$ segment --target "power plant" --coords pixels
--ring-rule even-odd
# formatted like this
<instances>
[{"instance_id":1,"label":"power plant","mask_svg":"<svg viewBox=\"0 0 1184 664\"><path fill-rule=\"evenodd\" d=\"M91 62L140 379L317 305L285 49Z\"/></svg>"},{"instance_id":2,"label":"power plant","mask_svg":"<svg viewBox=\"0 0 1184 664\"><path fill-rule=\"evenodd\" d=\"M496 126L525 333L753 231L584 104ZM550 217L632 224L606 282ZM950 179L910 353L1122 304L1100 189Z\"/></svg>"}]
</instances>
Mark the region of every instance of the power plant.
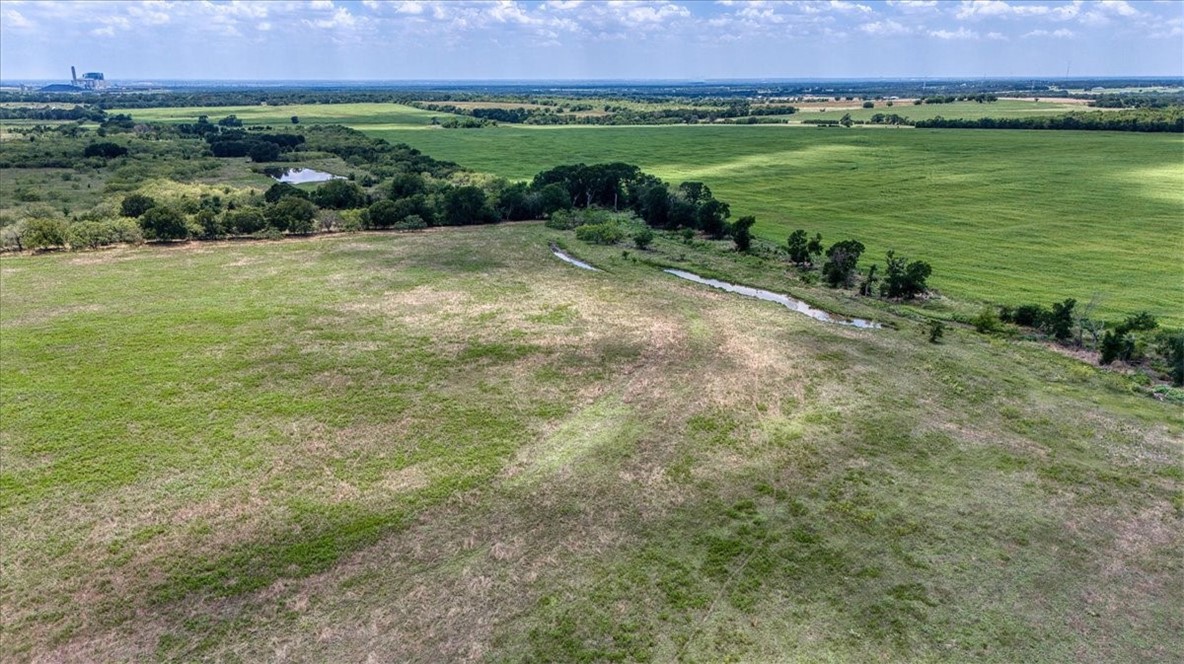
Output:
<instances>
[{"instance_id":1,"label":"power plant","mask_svg":"<svg viewBox=\"0 0 1184 664\"><path fill-rule=\"evenodd\" d=\"M78 77L74 66L71 66L71 84L53 84L40 89L41 92L68 92L91 91L103 90L107 88L107 84L103 72L88 72L83 74L81 78Z\"/></svg>"}]
</instances>

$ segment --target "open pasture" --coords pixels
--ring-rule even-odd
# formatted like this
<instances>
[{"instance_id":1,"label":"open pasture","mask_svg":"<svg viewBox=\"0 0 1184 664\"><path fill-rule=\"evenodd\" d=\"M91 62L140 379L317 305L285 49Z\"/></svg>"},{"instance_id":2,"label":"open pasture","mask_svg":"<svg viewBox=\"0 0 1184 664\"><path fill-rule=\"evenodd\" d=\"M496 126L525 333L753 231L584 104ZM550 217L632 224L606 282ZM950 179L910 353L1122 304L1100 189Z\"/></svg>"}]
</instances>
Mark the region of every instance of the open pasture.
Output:
<instances>
[{"instance_id":1,"label":"open pasture","mask_svg":"<svg viewBox=\"0 0 1184 664\"><path fill-rule=\"evenodd\" d=\"M488 227L0 258L0 456L0 657L6 661L721 661L1162 661L1181 651L1181 412L1131 391L1126 380L1028 344L998 342L955 328L935 347L913 323L871 332L839 327L670 277L611 248L590 247L536 223ZM697 251L661 236L649 256L703 266ZM560 241L607 272L579 271L549 255L547 242ZM736 261L737 278L777 290L785 278Z\"/></svg>"}]
</instances>

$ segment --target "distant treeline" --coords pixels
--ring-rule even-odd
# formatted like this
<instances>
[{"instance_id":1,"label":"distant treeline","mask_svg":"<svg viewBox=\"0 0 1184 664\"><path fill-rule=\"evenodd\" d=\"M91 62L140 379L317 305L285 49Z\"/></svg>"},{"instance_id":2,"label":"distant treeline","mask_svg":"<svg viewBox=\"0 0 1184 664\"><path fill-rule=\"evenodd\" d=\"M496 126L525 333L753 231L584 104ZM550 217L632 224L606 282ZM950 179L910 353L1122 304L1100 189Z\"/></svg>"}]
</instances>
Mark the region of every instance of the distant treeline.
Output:
<instances>
[{"instance_id":1,"label":"distant treeline","mask_svg":"<svg viewBox=\"0 0 1184 664\"><path fill-rule=\"evenodd\" d=\"M100 122L105 119L105 114L101 109L78 105L71 108L25 107L0 107L0 120L11 120L15 119L55 121L89 121Z\"/></svg>"},{"instance_id":2,"label":"distant treeline","mask_svg":"<svg viewBox=\"0 0 1184 664\"><path fill-rule=\"evenodd\" d=\"M641 110L608 104L604 105L602 112L591 114L586 112L594 110L591 105L579 104L563 107L539 106L515 108L465 108L446 103L432 103L418 102L413 104L421 109L468 116L486 121L512 124L557 125L579 124L602 125L690 124L720 120L760 116L794 114L798 109L788 105L751 105L746 101L720 105L712 105L690 108L685 107L648 110ZM460 127L484 126L478 123L466 123L462 121L452 125Z\"/></svg>"},{"instance_id":3,"label":"distant treeline","mask_svg":"<svg viewBox=\"0 0 1184 664\"><path fill-rule=\"evenodd\" d=\"M1090 102L1090 106L1102 108L1166 108L1176 106L1184 106L1184 91L1175 93L1126 93L1104 94L1098 95Z\"/></svg>"},{"instance_id":4,"label":"distant treeline","mask_svg":"<svg viewBox=\"0 0 1184 664\"><path fill-rule=\"evenodd\" d=\"M1011 118L950 119L939 117L927 120L919 120L912 123L917 128L1017 129L1040 130L1085 130L1182 133L1184 129L1184 106L1165 109L1136 109L1112 112L1074 112L1059 116Z\"/></svg>"}]
</instances>

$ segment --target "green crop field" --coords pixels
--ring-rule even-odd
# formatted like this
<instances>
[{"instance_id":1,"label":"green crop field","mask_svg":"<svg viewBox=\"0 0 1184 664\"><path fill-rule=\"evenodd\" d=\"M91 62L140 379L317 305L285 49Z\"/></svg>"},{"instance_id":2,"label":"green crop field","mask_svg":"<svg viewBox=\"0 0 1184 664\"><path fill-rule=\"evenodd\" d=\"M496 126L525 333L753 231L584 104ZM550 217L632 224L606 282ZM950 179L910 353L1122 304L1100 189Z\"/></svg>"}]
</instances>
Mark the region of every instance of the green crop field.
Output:
<instances>
[{"instance_id":1,"label":"green crop field","mask_svg":"<svg viewBox=\"0 0 1184 664\"><path fill-rule=\"evenodd\" d=\"M928 344L919 324L820 289L802 295L898 326L863 331L814 321L778 306L679 281L634 258L641 255L780 289L789 281L758 263L660 236L652 253L587 246L564 233L530 223L397 234L355 234L271 242L226 242L0 258L0 659L7 661L809 661L1160 662L1183 650L1181 408L1138 394L1131 379L1054 353L1036 343L1000 341L953 326L941 345ZM869 161L859 142L887 135L785 132L813 148L786 162ZM607 272L580 271L549 256L547 242L560 241ZM913 136L935 153L950 136ZM986 154L977 169L998 175L999 158ZM873 142L889 155L906 147ZM793 199L799 180L778 189Z\"/></svg>"},{"instance_id":2,"label":"green crop field","mask_svg":"<svg viewBox=\"0 0 1184 664\"><path fill-rule=\"evenodd\" d=\"M1047 302L1073 297L1083 302L1099 297L1099 310L1116 316L1146 309L1178 324L1184 321L1184 271L1179 260L1184 243L1184 140L1180 136L1105 132L806 128L775 126L577 127L502 127L480 130L370 131L373 135L409 144L433 156L519 180L561 163L627 161L671 181L698 180L708 183L718 197L731 203L733 215L757 214L756 234L781 242L795 227L822 232L826 241L856 237L869 247L869 256L878 259L888 249L927 260L934 266L934 284L944 292L963 298L1004 303Z\"/></svg>"},{"instance_id":3,"label":"green crop field","mask_svg":"<svg viewBox=\"0 0 1184 664\"><path fill-rule=\"evenodd\" d=\"M877 113L895 114L914 120L928 120L939 116L949 119L977 119L985 117L1000 118L1018 118L1061 114L1072 112L1101 110L1078 103L1052 102L1005 99L992 103L960 102L945 104L929 104L915 105L910 101L899 102L890 107L883 102L875 102L875 107L871 109L858 108L805 111L784 117L792 121L815 119L839 120L848 113L854 121L868 120ZM835 102L836 107L848 105L852 102Z\"/></svg>"},{"instance_id":4,"label":"green crop field","mask_svg":"<svg viewBox=\"0 0 1184 664\"><path fill-rule=\"evenodd\" d=\"M229 115L234 115L246 124L260 124L283 125L290 124L291 116L297 116L301 123L312 124L380 125L428 126L433 117L450 117L449 114L427 111L399 104L381 103L343 103L339 104L230 106L220 107L167 107L120 109L112 112L128 114L139 121L171 123L194 122L201 115L208 115L211 123Z\"/></svg>"}]
</instances>

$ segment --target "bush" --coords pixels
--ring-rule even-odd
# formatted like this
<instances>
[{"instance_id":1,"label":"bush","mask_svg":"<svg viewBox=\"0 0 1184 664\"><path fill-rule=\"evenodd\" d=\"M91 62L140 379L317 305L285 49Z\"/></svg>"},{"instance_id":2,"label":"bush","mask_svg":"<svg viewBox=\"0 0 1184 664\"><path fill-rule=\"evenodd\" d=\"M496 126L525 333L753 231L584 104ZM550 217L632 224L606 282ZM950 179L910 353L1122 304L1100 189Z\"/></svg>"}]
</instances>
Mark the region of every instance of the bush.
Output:
<instances>
[{"instance_id":1,"label":"bush","mask_svg":"<svg viewBox=\"0 0 1184 664\"><path fill-rule=\"evenodd\" d=\"M156 201L148 196L140 194L133 194L124 198L121 204L121 212L123 216L133 218L138 218L150 209L156 205Z\"/></svg>"},{"instance_id":2,"label":"bush","mask_svg":"<svg viewBox=\"0 0 1184 664\"><path fill-rule=\"evenodd\" d=\"M100 157L104 159L109 159L126 155L128 153L128 149L111 142L101 142L99 143L90 143L84 150L83 157Z\"/></svg>"},{"instance_id":3,"label":"bush","mask_svg":"<svg viewBox=\"0 0 1184 664\"><path fill-rule=\"evenodd\" d=\"M935 344L939 343L944 334L945 326L943 322L939 320L934 320L929 323L928 329L930 342Z\"/></svg>"},{"instance_id":4,"label":"bush","mask_svg":"<svg viewBox=\"0 0 1184 664\"><path fill-rule=\"evenodd\" d=\"M633 235L633 240L636 247L641 250L645 250L650 246L656 236L653 231L647 227L639 231Z\"/></svg>"},{"instance_id":5,"label":"bush","mask_svg":"<svg viewBox=\"0 0 1184 664\"><path fill-rule=\"evenodd\" d=\"M51 218L35 218L27 221L23 237L23 243L26 248L33 249L56 247L63 247L67 245L67 224L63 219Z\"/></svg>"},{"instance_id":6,"label":"bush","mask_svg":"<svg viewBox=\"0 0 1184 664\"><path fill-rule=\"evenodd\" d=\"M314 219L316 215L316 208L310 201L295 197L286 197L266 209L265 216L270 226L281 231L286 231L297 234L304 234L312 232Z\"/></svg>"},{"instance_id":7,"label":"bush","mask_svg":"<svg viewBox=\"0 0 1184 664\"><path fill-rule=\"evenodd\" d=\"M612 245L621 241L624 237L623 231L614 223L607 223L582 225L576 229L576 236L579 240L595 244L608 245Z\"/></svg>"},{"instance_id":8,"label":"bush","mask_svg":"<svg viewBox=\"0 0 1184 664\"><path fill-rule=\"evenodd\" d=\"M997 313L993 307L984 307L970 322L978 332L984 334L994 334L1003 331L1003 326Z\"/></svg>"},{"instance_id":9,"label":"bush","mask_svg":"<svg viewBox=\"0 0 1184 664\"><path fill-rule=\"evenodd\" d=\"M277 182L270 187L264 194L264 200L269 203L274 203L285 197L292 196L305 199L311 198L306 191L300 189L289 183Z\"/></svg>"},{"instance_id":10,"label":"bush","mask_svg":"<svg viewBox=\"0 0 1184 664\"><path fill-rule=\"evenodd\" d=\"M740 218L730 226L730 232L736 248L740 252L747 252L751 247L752 239L751 228L755 223L756 220L754 216L746 216Z\"/></svg>"},{"instance_id":11,"label":"bush","mask_svg":"<svg viewBox=\"0 0 1184 664\"><path fill-rule=\"evenodd\" d=\"M174 209L163 206L157 206L150 209L139 218L140 225L146 235L151 238L161 240L188 239L190 231L183 214Z\"/></svg>"},{"instance_id":12,"label":"bush","mask_svg":"<svg viewBox=\"0 0 1184 664\"><path fill-rule=\"evenodd\" d=\"M264 229L267 225L267 220L261 212L254 208L246 208L226 213L224 220L224 226L229 234L242 235L249 235Z\"/></svg>"},{"instance_id":13,"label":"bush","mask_svg":"<svg viewBox=\"0 0 1184 664\"><path fill-rule=\"evenodd\" d=\"M113 220L82 221L69 225L67 233L67 241L72 249L90 248L95 249L120 243L140 244L143 240L143 236L139 226L135 223L125 219Z\"/></svg>"},{"instance_id":14,"label":"bush","mask_svg":"<svg viewBox=\"0 0 1184 664\"><path fill-rule=\"evenodd\" d=\"M366 203L366 195L356 183L346 180L336 179L319 186L312 195L312 200L320 207L331 209L350 209L364 207Z\"/></svg>"},{"instance_id":15,"label":"bush","mask_svg":"<svg viewBox=\"0 0 1184 664\"><path fill-rule=\"evenodd\" d=\"M895 257L894 252L890 250L887 254L886 272L884 282L880 288L881 295L885 297L910 300L927 290L926 280L933 270L928 263L921 261L916 261L906 264L907 259L903 257Z\"/></svg>"},{"instance_id":16,"label":"bush","mask_svg":"<svg viewBox=\"0 0 1184 664\"><path fill-rule=\"evenodd\" d=\"M393 224L392 228L399 231L419 230L427 228L428 224L418 215L409 215L400 221Z\"/></svg>"},{"instance_id":17,"label":"bush","mask_svg":"<svg viewBox=\"0 0 1184 664\"><path fill-rule=\"evenodd\" d=\"M854 240L845 240L836 243L826 250L827 261L823 266L823 277L831 287L849 287L856 272L858 261L865 248L861 242Z\"/></svg>"}]
</instances>

